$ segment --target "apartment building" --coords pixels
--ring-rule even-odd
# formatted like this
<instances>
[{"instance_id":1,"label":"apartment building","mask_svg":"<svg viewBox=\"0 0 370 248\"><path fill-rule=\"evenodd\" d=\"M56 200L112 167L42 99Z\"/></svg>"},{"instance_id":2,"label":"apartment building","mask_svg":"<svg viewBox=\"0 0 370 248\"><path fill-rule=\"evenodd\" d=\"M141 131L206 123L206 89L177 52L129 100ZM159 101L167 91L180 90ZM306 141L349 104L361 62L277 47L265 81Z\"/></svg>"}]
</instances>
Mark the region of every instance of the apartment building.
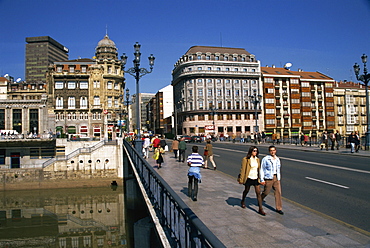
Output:
<instances>
[{"instance_id":1,"label":"apartment building","mask_svg":"<svg viewBox=\"0 0 370 248\"><path fill-rule=\"evenodd\" d=\"M323 131L332 132L335 128L334 95L335 80L319 72L292 71L287 68L261 67L262 83L264 98L264 119L266 134L271 135L278 132L282 138L297 138L302 133L306 134L313 139L320 137Z\"/></svg>"},{"instance_id":2,"label":"apartment building","mask_svg":"<svg viewBox=\"0 0 370 248\"><path fill-rule=\"evenodd\" d=\"M335 129L339 131L342 135L348 135L352 132L357 131L361 135L365 134L367 130L366 121L366 99L365 86L361 84L352 82L336 82L334 89L335 120Z\"/></svg>"},{"instance_id":3,"label":"apartment building","mask_svg":"<svg viewBox=\"0 0 370 248\"><path fill-rule=\"evenodd\" d=\"M240 48L215 47L207 46L193 46L177 61L172 72L173 79L172 83L174 95L174 105L176 134L187 134L189 135L211 133L217 135L228 135L245 133L250 134L257 128L262 126L263 122L262 118L258 118L258 123L256 128L255 123L255 110L254 102L251 96L255 91L257 95L261 95L260 88L260 63L255 56L244 49ZM261 115L261 105L257 103L257 115Z\"/></svg>"},{"instance_id":4,"label":"apartment building","mask_svg":"<svg viewBox=\"0 0 370 248\"><path fill-rule=\"evenodd\" d=\"M47 74L48 90L49 124L54 126L54 130L59 134L67 134L78 135L97 138L111 138L115 136L119 136L121 131L117 123L121 120L124 107L123 99L125 84L122 63L118 58L117 48L114 42L106 35L102 40L98 42L95 53L95 59L82 59L54 62Z\"/></svg>"}]
</instances>

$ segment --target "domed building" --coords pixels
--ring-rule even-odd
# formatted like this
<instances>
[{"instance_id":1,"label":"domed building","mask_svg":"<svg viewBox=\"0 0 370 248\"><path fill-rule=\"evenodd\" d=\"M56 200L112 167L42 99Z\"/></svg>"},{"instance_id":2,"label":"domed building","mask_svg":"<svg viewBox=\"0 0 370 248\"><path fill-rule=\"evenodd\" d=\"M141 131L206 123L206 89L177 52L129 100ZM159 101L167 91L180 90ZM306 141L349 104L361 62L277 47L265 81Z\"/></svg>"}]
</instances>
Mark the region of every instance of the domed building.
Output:
<instances>
[{"instance_id":1,"label":"domed building","mask_svg":"<svg viewBox=\"0 0 370 248\"><path fill-rule=\"evenodd\" d=\"M49 105L52 109L53 114L50 123L55 123L55 131L69 136L74 135L85 136L98 139L110 139L121 135L121 128L118 124L123 120L123 116L124 106L122 97L124 94L125 83L124 73L121 62L118 58L117 46L106 34L103 39L99 41L95 49L95 55L94 59L80 59L56 62L51 66L48 73L49 87Z\"/></svg>"}]
</instances>

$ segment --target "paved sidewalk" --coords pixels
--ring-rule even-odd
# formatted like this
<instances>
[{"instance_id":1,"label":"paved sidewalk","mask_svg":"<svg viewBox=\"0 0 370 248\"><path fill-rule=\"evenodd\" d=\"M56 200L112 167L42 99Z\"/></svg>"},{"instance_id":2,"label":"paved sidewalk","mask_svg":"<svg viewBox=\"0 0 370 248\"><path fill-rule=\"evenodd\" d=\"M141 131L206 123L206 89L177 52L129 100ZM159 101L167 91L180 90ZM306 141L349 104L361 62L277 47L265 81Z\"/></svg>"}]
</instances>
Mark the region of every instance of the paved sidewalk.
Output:
<instances>
[{"instance_id":1,"label":"paved sidewalk","mask_svg":"<svg viewBox=\"0 0 370 248\"><path fill-rule=\"evenodd\" d=\"M273 192L265 199L264 208L267 216L262 216L257 213L258 209L257 202L253 187L249 193L246 200L247 209L240 208L241 197L244 186L237 183L236 179L219 171L215 171L207 169L202 169L202 181L199 185L198 201L194 202L187 196L187 174L188 166L184 163L177 162L169 151L165 156L165 161L158 173L216 236L223 242L226 247L342 247L370 247L370 234L357 231L346 225L283 199L283 206L284 216L275 212ZM147 161L156 169L155 161L150 157ZM325 152L343 152L347 150L343 149L338 151L322 151ZM303 149L307 147L302 147L296 147ZM370 154L369 152L363 154Z\"/></svg>"}]
</instances>

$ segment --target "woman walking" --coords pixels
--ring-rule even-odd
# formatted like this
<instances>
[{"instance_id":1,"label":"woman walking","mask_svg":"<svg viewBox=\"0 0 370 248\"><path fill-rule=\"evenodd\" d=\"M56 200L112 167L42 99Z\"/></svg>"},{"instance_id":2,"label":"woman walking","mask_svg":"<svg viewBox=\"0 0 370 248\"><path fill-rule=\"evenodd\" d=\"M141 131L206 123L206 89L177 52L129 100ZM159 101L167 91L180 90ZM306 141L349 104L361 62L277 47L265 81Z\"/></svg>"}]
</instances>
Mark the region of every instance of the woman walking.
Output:
<instances>
[{"instance_id":1,"label":"woman walking","mask_svg":"<svg viewBox=\"0 0 370 248\"><path fill-rule=\"evenodd\" d=\"M160 144L159 143L157 148L155 148L153 157L156 161L157 167L158 169L161 168L161 165L164 161L162 154L166 153L165 152L163 148L162 148Z\"/></svg>"},{"instance_id":2,"label":"woman walking","mask_svg":"<svg viewBox=\"0 0 370 248\"><path fill-rule=\"evenodd\" d=\"M204 150L204 157L205 163L204 168L207 169L208 169L208 159L209 159L213 166L213 169L216 170L216 165L213 159L213 147L211 143L211 140L209 139L208 138L206 146Z\"/></svg>"},{"instance_id":3,"label":"woman walking","mask_svg":"<svg viewBox=\"0 0 370 248\"><path fill-rule=\"evenodd\" d=\"M242 195L241 205L242 209L246 207L245 203L245 199L249 191L251 186L254 186L259 208L258 213L264 216L267 214L263 211L262 204L262 199L260 191L259 181L260 161L258 157L259 151L256 146L251 146L248 152L247 156L242 159L242 164L238 181L240 184L244 184L245 188Z\"/></svg>"}]
</instances>

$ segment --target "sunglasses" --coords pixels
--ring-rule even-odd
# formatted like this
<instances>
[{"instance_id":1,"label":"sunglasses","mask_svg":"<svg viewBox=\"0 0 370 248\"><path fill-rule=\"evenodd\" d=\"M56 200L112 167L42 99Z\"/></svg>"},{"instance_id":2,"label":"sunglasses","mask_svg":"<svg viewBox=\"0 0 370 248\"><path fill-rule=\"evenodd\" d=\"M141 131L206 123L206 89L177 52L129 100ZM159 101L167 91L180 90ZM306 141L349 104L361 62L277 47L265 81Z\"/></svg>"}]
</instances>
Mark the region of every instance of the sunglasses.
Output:
<instances>
[{"instance_id":1,"label":"sunglasses","mask_svg":"<svg viewBox=\"0 0 370 248\"><path fill-rule=\"evenodd\" d=\"M253 152L258 152L258 150L256 149L254 149Z\"/></svg>"}]
</instances>

